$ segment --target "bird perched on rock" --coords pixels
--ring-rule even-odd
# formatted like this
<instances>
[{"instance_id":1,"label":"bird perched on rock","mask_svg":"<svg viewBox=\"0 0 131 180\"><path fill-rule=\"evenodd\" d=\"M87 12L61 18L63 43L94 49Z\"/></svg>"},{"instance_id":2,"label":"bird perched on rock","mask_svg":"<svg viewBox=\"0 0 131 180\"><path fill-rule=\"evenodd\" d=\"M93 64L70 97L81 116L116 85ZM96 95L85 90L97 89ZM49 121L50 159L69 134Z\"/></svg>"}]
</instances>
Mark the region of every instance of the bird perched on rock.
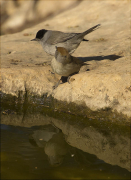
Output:
<instances>
[{"instance_id":1,"label":"bird perched on rock","mask_svg":"<svg viewBox=\"0 0 131 180\"><path fill-rule=\"evenodd\" d=\"M42 46L46 53L47 52L49 54L54 56L56 51L55 46L60 47L64 47L70 54L74 52L77 47L78 47L81 42L81 41L85 40L84 37L86 35L99 28L100 26L100 24L97 25L81 33L66 33L58 31L54 31L50 30L42 29L37 32L35 39L30 40L33 41L38 41Z\"/></svg>"},{"instance_id":2,"label":"bird perched on rock","mask_svg":"<svg viewBox=\"0 0 131 180\"><path fill-rule=\"evenodd\" d=\"M51 66L54 72L62 76L68 77L70 75L79 71L81 67L82 66L86 64L81 60L76 57L71 56L67 50L68 49L66 49L62 47L56 47L55 58L53 58L51 62Z\"/></svg>"},{"instance_id":3,"label":"bird perched on rock","mask_svg":"<svg viewBox=\"0 0 131 180\"><path fill-rule=\"evenodd\" d=\"M69 76L74 74L78 72L79 72L80 68L84 65L88 65L81 60L76 57L71 56L67 50L68 49L66 49L62 47L56 47L55 58L52 59L51 64L51 65L53 72L65 77L69 77ZM59 81L58 84L59 86Z\"/></svg>"}]
</instances>

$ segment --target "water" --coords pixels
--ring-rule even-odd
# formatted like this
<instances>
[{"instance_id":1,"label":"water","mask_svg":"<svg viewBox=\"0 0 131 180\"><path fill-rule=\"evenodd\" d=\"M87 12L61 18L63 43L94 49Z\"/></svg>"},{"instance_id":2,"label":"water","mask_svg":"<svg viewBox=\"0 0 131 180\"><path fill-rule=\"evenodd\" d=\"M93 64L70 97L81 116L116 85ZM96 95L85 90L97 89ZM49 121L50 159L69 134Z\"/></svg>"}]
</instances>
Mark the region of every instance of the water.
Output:
<instances>
[{"instance_id":1,"label":"water","mask_svg":"<svg viewBox=\"0 0 131 180\"><path fill-rule=\"evenodd\" d=\"M53 179L126 179L130 179L130 127L126 125L121 125L102 120L87 118L82 117L51 110L51 109L36 105L32 106L29 104L25 106L8 104L8 106L3 103L1 117L1 179Z\"/></svg>"},{"instance_id":2,"label":"water","mask_svg":"<svg viewBox=\"0 0 131 180\"><path fill-rule=\"evenodd\" d=\"M7 125L2 124L1 127L1 175L2 173L1 179L69 179L73 178L84 179L84 178L89 179L130 179L129 171L123 168L106 163L95 156L95 155L87 153L79 149L69 145L66 143L64 135L61 131L59 132L53 130L54 134L50 131L50 127L46 125L44 126L36 126L28 128L27 127L23 127ZM47 132L47 135L51 132L51 136L43 139L46 135ZM49 143L50 146L51 142L53 147L48 147L50 149L47 149ZM50 160L53 156L54 158L51 163ZM45 145L47 147L45 152ZM42 132L46 132L43 135Z\"/></svg>"}]
</instances>

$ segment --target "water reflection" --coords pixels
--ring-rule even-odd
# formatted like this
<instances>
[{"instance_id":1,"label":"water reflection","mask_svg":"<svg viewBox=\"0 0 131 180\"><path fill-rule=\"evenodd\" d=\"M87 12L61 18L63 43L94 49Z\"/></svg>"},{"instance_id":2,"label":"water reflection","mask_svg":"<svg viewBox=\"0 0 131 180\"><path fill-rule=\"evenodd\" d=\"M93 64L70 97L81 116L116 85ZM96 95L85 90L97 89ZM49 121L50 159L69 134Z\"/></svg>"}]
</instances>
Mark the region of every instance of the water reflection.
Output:
<instances>
[{"instance_id":1,"label":"water reflection","mask_svg":"<svg viewBox=\"0 0 131 180\"><path fill-rule=\"evenodd\" d=\"M67 154L68 150L68 145L65 140L64 137L63 133L58 129L50 125L46 126L45 125L43 130L36 130L32 135L32 139L30 139L31 144L35 145L34 144L36 143L38 147L43 147L44 149L45 154L48 156L49 161L52 166L59 166L63 161L65 155ZM33 141L34 139L35 143Z\"/></svg>"},{"instance_id":2,"label":"water reflection","mask_svg":"<svg viewBox=\"0 0 131 180\"><path fill-rule=\"evenodd\" d=\"M91 179L130 179L130 138L129 127L114 126L104 122L92 121L79 117L55 112L53 115L44 115L40 113L34 113L24 115L24 122L22 114L7 114L9 115L2 114L1 127L1 146L2 168L2 175L3 179L50 179L65 179L77 178L84 179L82 178Z\"/></svg>"}]
</instances>

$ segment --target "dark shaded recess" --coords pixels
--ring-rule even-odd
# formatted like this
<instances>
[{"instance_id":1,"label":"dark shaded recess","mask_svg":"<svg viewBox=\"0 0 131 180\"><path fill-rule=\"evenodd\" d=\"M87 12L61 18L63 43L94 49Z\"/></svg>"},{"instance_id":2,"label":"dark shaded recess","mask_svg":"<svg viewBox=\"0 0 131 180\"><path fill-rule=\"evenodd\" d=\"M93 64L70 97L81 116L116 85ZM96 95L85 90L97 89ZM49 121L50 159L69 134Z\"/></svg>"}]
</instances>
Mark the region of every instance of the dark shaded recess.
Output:
<instances>
[{"instance_id":1,"label":"dark shaded recess","mask_svg":"<svg viewBox=\"0 0 131 180\"><path fill-rule=\"evenodd\" d=\"M31 114L39 113L45 116L53 117L54 118L59 119L62 121L68 122L73 125L79 125L84 128L86 125L87 127L92 125L94 127L100 132L106 136L109 136L110 132L110 130L115 133L118 134L130 137L130 126L129 117L127 122L126 117L127 119L127 117L121 114L116 113L118 112L113 112L109 109L105 109L98 111L92 111L83 104L79 105L79 106L74 103L67 104L69 103L66 102L58 101L52 98L51 96L47 97L47 95L42 96L42 97L30 95L28 91L25 92L27 93L19 92L18 98L10 95L2 94L1 95L1 113L6 115L17 114L22 114L23 116L23 121L25 120L26 115Z\"/></svg>"}]
</instances>

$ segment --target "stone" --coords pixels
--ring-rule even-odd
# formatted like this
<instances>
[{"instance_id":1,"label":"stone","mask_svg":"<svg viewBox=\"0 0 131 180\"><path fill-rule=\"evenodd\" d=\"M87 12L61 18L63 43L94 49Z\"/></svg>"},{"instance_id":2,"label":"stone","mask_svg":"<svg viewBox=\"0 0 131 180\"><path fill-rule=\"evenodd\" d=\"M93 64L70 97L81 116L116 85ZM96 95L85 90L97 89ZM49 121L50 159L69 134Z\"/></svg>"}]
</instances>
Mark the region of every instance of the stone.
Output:
<instances>
[{"instance_id":1,"label":"stone","mask_svg":"<svg viewBox=\"0 0 131 180\"><path fill-rule=\"evenodd\" d=\"M17 96L19 91L29 90L30 93L42 96L44 94L52 95L55 99L67 102L68 103L75 103L78 105L84 104L89 108L94 111L108 108L128 116L131 117L131 108L130 101L131 103L130 62L130 39L131 41L130 32L130 14L129 1L123 1L83 1L76 7L62 13L51 19L18 33L11 35L5 35L1 37L2 48L1 53L1 91L5 93ZM99 23L101 24L101 28L93 32L86 37L84 37L90 41L86 42L82 42L73 55L82 59L87 63L86 71L81 71L77 74L71 77L70 84L68 83L60 84L54 91L53 88L54 84L59 80L60 76L52 74L51 71L50 62L53 57L45 53L40 45L35 42L29 41L34 38L37 31L42 28L49 29L58 30L66 32L81 32Z\"/></svg>"}]
</instances>

